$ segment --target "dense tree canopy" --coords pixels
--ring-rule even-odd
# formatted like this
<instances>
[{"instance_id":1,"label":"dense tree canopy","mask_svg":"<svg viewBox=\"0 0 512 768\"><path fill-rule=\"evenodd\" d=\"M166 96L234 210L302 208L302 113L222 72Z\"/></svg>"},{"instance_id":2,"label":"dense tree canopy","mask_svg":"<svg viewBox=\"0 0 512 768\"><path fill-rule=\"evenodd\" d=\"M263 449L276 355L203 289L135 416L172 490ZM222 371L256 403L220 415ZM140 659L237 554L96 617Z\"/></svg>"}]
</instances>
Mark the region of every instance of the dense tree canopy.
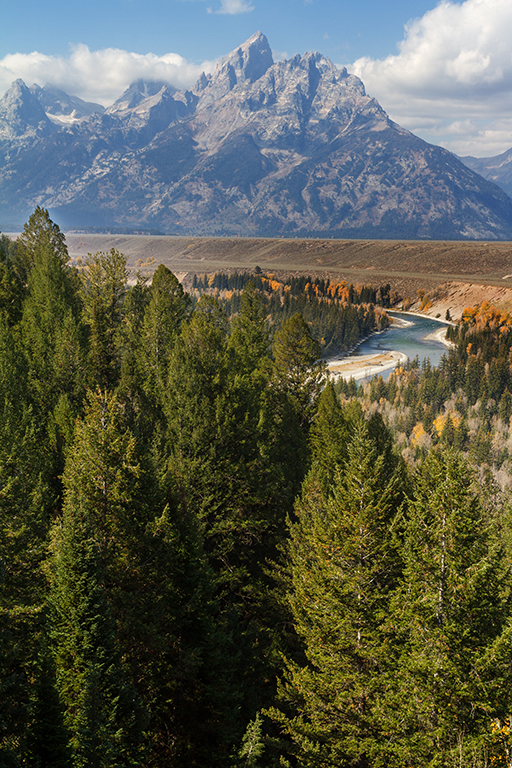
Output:
<instances>
[{"instance_id":1,"label":"dense tree canopy","mask_svg":"<svg viewBox=\"0 0 512 768\"><path fill-rule=\"evenodd\" d=\"M286 285L271 275L195 277L191 297L167 267L158 266L151 282L129 274L125 257L115 250L90 255L76 267L69 264L64 236L45 210L37 208L17 242L0 238L0 766L199 768L298 766L310 768L411 768L504 765L510 762L512 618L511 611L512 506L492 481L507 464L506 446L511 412L509 318L485 306L466 313L461 326L451 332L457 346L436 370L415 360L363 389L351 382L334 387L326 378L321 352L345 348L388 321L378 305L390 306L391 290L294 276Z\"/></svg>"}]
</instances>

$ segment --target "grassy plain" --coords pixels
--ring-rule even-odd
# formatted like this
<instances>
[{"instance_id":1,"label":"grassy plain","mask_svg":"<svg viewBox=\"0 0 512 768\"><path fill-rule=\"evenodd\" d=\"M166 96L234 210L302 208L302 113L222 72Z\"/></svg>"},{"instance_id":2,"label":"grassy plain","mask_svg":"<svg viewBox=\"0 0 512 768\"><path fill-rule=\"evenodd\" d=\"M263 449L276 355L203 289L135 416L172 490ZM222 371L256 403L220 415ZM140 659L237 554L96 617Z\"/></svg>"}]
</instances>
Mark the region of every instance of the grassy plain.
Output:
<instances>
[{"instance_id":1,"label":"grassy plain","mask_svg":"<svg viewBox=\"0 0 512 768\"><path fill-rule=\"evenodd\" d=\"M304 273L362 284L389 284L402 296L416 297L417 289L425 290L435 299L430 314L445 312L448 307L455 318L461 307L486 300L512 310L512 242L354 240L218 238L129 235L85 234L68 232L66 236L69 251L72 258L115 248L125 254L130 268L135 268L138 261L148 265L142 268L151 271L160 263L166 264L187 285L187 278L193 274L252 269L259 265L263 271L284 275Z\"/></svg>"}]
</instances>

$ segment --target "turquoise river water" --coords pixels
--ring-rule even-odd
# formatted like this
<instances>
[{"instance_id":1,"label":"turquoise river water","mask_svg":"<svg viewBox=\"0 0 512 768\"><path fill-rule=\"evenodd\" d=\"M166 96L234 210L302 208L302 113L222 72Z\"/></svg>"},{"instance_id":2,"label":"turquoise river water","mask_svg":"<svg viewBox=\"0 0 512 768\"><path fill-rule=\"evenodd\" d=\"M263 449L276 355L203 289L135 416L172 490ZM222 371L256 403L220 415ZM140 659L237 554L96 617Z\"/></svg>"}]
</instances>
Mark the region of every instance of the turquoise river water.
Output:
<instances>
[{"instance_id":1,"label":"turquoise river water","mask_svg":"<svg viewBox=\"0 0 512 768\"><path fill-rule=\"evenodd\" d=\"M419 357L420 362L427 358L433 366L437 366L443 354L447 353L447 347L441 342L426 338L447 324L429 318L401 313L388 312L390 315L407 321L407 326L395 325L383 332L372 336L360 344L350 357L355 357L393 350L404 353L411 359ZM388 378L393 369L381 373L384 379Z\"/></svg>"}]
</instances>

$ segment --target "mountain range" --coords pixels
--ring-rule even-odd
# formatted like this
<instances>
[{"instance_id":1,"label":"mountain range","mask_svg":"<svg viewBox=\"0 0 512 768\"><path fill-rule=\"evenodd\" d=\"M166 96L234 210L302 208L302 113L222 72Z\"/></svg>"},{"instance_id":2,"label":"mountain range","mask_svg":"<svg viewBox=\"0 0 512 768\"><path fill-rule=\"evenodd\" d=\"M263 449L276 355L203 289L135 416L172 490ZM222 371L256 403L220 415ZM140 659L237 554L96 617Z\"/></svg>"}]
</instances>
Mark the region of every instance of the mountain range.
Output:
<instances>
[{"instance_id":1,"label":"mountain range","mask_svg":"<svg viewBox=\"0 0 512 768\"><path fill-rule=\"evenodd\" d=\"M377 101L366 94L362 81L316 52L275 63L266 37L260 31L219 62L214 75L202 75L191 90L177 90L165 82L137 81L108 109L67 94L49 85L28 87L17 79L0 102L0 226L3 230L21 225L37 204L46 207L63 228L151 228L175 234L260 236L464 239L512 239L512 199L494 183L444 149L428 144L392 121Z\"/></svg>"},{"instance_id":2,"label":"mountain range","mask_svg":"<svg viewBox=\"0 0 512 768\"><path fill-rule=\"evenodd\" d=\"M478 173L488 180L493 182L505 191L508 195L512 197L512 147L504 152L496 156L479 158L468 156L460 158L465 165Z\"/></svg>"}]
</instances>

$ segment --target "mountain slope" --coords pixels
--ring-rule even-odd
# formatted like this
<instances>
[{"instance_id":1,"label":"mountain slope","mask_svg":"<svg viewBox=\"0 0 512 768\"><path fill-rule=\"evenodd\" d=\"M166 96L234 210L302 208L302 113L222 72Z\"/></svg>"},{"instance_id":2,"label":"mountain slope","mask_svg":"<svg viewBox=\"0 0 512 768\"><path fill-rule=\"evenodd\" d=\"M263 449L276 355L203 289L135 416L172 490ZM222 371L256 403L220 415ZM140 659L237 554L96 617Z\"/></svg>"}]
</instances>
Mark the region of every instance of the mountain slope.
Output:
<instances>
[{"instance_id":1,"label":"mountain slope","mask_svg":"<svg viewBox=\"0 0 512 768\"><path fill-rule=\"evenodd\" d=\"M47 132L12 135L4 146L3 169L0 181L0 215L3 220L23 220L35 204L45 205L64 226L148 226L183 234L203 234L421 238L512 239L512 200L493 184L481 178L446 150L429 145L391 121L376 100L366 95L363 83L316 52L275 63L266 37L259 32L222 60L213 75L202 76L191 91L176 91L164 83L135 83L111 108L58 130L53 122Z\"/></svg>"},{"instance_id":2,"label":"mountain slope","mask_svg":"<svg viewBox=\"0 0 512 768\"><path fill-rule=\"evenodd\" d=\"M480 158L468 156L459 158L464 164L488 180L494 183L504 190L508 195L512 196L512 148L497 156Z\"/></svg>"}]
</instances>

